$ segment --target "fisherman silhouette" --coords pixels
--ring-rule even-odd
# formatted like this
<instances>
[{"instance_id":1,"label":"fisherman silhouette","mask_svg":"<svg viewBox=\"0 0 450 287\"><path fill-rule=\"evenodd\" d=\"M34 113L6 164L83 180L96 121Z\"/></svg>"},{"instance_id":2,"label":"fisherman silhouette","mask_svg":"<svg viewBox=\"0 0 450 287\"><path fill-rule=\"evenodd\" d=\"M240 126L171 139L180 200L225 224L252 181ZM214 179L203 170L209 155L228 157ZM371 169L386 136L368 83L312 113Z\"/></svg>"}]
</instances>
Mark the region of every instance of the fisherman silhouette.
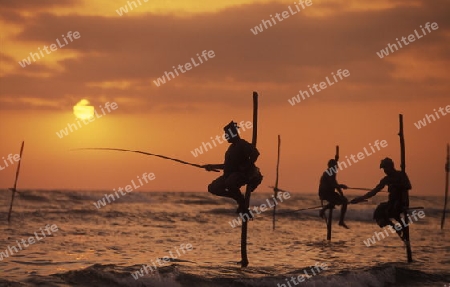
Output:
<instances>
[{"instance_id":1,"label":"fisherman silhouette","mask_svg":"<svg viewBox=\"0 0 450 287\"><path fill-rule=\"evenodd\" d=\"M225 132L224 137L231 144L225 154L225 159L223 164L208 164L201 166L209 171L216 169L223 169L223 175L214 180L208 186L208 192L218 196L228 197L234 199L238 204L237 213L247 213L250 218L252 218L251 213L245 209L245 199L239 188L247 184L252 193L262 181L262 176L258 167L255 166L255 162L260 154L258 150L251 144L239 136L237 123L232 121L223 128Z\"/></svg>"},{"instance_id":2,"label":"fisherman silhouette","mask_svg":"<svg viewBox=\"0 0 450 287\"><path fill-rule=\"evenodd\" d=\"M387 202L380 203L375 210L373 215L374 219L381 228L388 225L394 227L394 223L389 219L394 219L400 223L401 221L401 214L407 206L409 206L408 198L405 198L406 192L412 188L407 174L401 171L395 170L394 163L391 158L386 158L381 161L380 166L384 171L386 175L375 188L364 195L353 199L349 202L352 204L358 203L373 196L380 191L387 185L389 194ZM402 229L400 230L395 229L400 238L404 240Z\"/></svg>"},{"instance_id":3,"label":"fisherman silhouette","mask_svg":"<svg viewBox=\"0 0 450 287\"><path fill-rule=\"evenodd\" d=\"M320 179L319 190L319 196L321 200L325 200L330 202L322 208L320 212L320 217L324 218L324 214L326 209L334 208L335 205L342 205L340 218L339 225L344 227L348 229L349 227L345 224L344 220L347 208L348 201L341 190L349 188L344 184L339 184L336 179L337 167L337 161L334 159L330 159L328 162L328 168L323 174ZM335 192L336 189L339 192Z\"/></svg>"}]
</instances>

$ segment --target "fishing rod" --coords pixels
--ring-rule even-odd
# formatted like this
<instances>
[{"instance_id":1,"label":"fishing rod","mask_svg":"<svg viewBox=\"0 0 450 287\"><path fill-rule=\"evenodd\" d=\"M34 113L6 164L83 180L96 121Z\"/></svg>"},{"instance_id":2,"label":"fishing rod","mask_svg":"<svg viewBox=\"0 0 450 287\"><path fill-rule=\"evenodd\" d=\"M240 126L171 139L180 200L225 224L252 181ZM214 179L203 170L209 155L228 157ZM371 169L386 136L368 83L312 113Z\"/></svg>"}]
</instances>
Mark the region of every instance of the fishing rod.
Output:
<instances>
[{"instance_id":1,"label":"fishing rod","mask_svg":"<svg viewBox=\"0 0 450 287\"><path fill-rule=\"evenodd\" d=\"M277 215L282 214L286 214L293 213L306 210L311 210L319 208L322 208L322 206L316 206L314 207L304 208L296 210L290 211L281 212L277 212ZM267 214L263 216L260 216L260 218L265 217L272 216L271 214Z\"/></svg>"},{"instance_id":2,"label":"fishing rod","mask_svg":"<svg viewBox=\"0 0 450 287\"><path fill-rule=\"evenodd\" d=\"M366 191L370 191L373 189L368 188L352 187L347 187L347 189L354 190L361 190ZM275 191L275 189L279 191L285 192L289 192L288 191L278 188L274 186L269 186L267 187L274 189Z\"/></svg>"},{"instance_id":3,"label":"fishing rod","mask_svg":"<svg viewBox=\"0 0 450 287\"><path fill-rule=\"evenodd\" d=\"M274 189L274 191L278 191L291 193L291 192L284 190L274 186L267 186L270 188Z\"/></svg>"},{"instance_id":4,"label":"fishing rod","mask_svg":"<svg viewBox=\"0 0 450 287\"><path fill-rule=\"evenodd\" d=\"M277 215L282 214L286 214L293 213L301 211L310 210L318 209L324 207L320 205L321 206L316 206L312 207L299 209L291 211L279 212L277 212ZM409 207L408 210L415 210L426 209L423 207L420 206L416 207ZM270 214L266 214L268 215L260 216L260 218L271 216ZM368 200L365 200L361 202L368 202ZM351 204L350 202L349 204Z\"/></svg>"},{"instance_id":5,"label":"fishing rod","mask_svg":"<svg viewBox=\"0 0 450 287\"><path fill-rule=\"evenodd\" d=\"M299 212L299 211L312 210L320 208L324 208L322 207L324 206L320 205L318 206L317 206L306 208L299 209L291 211L279 212L276 214L285 214ZM363 200L365 201L361 201L363 202L367 202L367 200ZM418 207L417 209L419 209Z\"/></svg>"},{"instance_id":6,"label":"fishing rod","mask_svg":"<svg viewBox=\"0 0 450 287\"><path fill-rule=\"evenodd\" d=\"M346 189L355 190L361 190L366 191L370 191L373 190L369 188L365 188L353 187L349 187Z\"/></svg>"},{"instance_id":7,"label":"fishing rod","mask_svg":"<svg viewBox=\"0 0 450 287\"><path fill-rule=\"evenodd\" d=\"M279 212L276 214L282 214L293 213L301 211L310 210L321 208L323 207L321 206L316 206L314 207L304 208L295 210L293 211Z\"/></svg>"},{"instance_id":8,"label":"fishing rod","mask_svg":"<svg viewBox=\"0 0 450 287\"><path fill-rule=\"evenodd\" d=\"M366 191L370 191L373 189L367 188L361 188L357 187L353 188L354 187L349 187L346 189L355 190L361 190ZM275 189L279 191L285 192L289 192L288 191L278 188L274 186L269 186L267 187L274 189L275 191Z\"/></svg>"},{"instance_id":9,"label":"fishing rod","mask_svg":"<svg viewBox=\"0 0 450 287\"><path fill-rule=\"evenodd\" d=\"M201 165L188 162L178 159L165 156L142 151L135 150L131 150L115 148L79 148L77 149L72 149L75 150L106 150L113 151L130 152L142 154L146 155L159 157L165 159L174 161L179 163L196 167L204 169L205 168ZM211 169L211 171L217 172L221 172L219 170L215 169Z\"/></svg>"},{"instance_id":10,"label":"fishing rod","mask_svg":"<svg viewBox=\"0 0 450 287\"><path fill-rule=\"evenodd\" d=\"M353 190L357 190L366 191L370 191L373 189L367 188L361 188L357 187L353 188L354 187L349 187L346 189ZM386 192L388 191L382 190L379 192Z\"/></svg>"}]
</instances>

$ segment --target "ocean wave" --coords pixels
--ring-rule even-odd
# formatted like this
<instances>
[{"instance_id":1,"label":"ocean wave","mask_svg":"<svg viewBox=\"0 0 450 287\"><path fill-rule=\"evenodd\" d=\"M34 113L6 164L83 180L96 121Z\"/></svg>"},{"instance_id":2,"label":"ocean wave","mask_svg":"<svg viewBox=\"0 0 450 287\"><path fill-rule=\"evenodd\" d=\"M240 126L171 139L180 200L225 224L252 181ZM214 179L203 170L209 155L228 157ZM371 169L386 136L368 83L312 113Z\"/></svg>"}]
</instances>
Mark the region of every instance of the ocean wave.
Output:
<instances>
[{"instance_id":1,"label":"ocean wave","mask_svg":"<svg viewBox=\"0 0 450 287\"><path fill-rule=\"evenodd\" d=\"M222 287L291 287L296 286L313 287L366 287L403 286L436 286L443 282L448 282L450 278L450 273L436 274L431 274L391 263L363 269L342 271L337 274L329 274L325 271L302 282L292 281L299 274L304 274L300 271L284 275L269 275L277 271L272 268L249 268L210 266L183 266L175 264L158 268L155 272L146 275L136 280L131 274L139 270L142 266L138 265L130 266L121 266L96 264L80 270L72 270L62 273L54 274L47 276L39 276L31 275L22 283L4 280L0 280L0 286L67 286L112 287L116 286L127 287ZM229 275L216 276L198 275L202 273L207 274L212 269L223 274L228 273Z\"/></svg>"}]
</instances>

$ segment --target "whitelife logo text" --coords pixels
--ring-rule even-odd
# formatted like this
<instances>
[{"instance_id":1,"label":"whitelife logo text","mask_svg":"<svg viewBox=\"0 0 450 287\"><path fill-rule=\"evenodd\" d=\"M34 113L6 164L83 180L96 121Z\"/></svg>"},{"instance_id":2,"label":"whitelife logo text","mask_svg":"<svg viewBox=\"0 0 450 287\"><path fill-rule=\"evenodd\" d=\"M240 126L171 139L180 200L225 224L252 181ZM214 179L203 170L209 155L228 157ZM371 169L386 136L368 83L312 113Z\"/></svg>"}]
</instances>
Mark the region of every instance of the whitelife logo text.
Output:
<instances>
[{"instance_id":1,"label":"whitelife logo text","mask_svg":"<svg viewBox=\"0 0 450 287\"><path fill-rule=\"evenodd\" d=\"M229 133L223 133L221 136L217 135L213 140L213 137L210 137L212 143L208 142L202 142L202 145L195 149L191 151L191 154L195 157L197 157L205 152L206 154L206 152L214 147L217 147L216 140L218 144L221 144L227 141L230 137L233 138L235 137L243 131L247 131L245 130L248 129L252 128L252 122L248 121L246 121L244 126L244 121L241 121L239 124L238 134L234 134L232 130L230 128L228 132ZM223 141L220 140L223 139Z\"/></svg>"},{"instance_id":2,"label":"whitelife logo text","mask_svg":"<svg viewBox=\"0 0 450 287\"><path fill-rule=\"evenodd\" d=\"M281 22L285 19L289 18L290 16L294 15L303 10L307 7L304 6L311 6L312 4L312 0L308 0L304 1L303 0L299 0L297 5L297 2L294 2L296 9L292 9L291 6L287 6L289 11L286 10L281 13L277 13L275 14L275 18L280 22ZM272 27L272 23L274 25L278 24L272 15L270 15L272 22L268 20L261 20L262 24L258 24L260 25L250 29L251 32L255 35L264 31L263 26L263 24L265 29ZM299 9L301 5L302 9Z\"/></svg>"},{"instance_id":3,"label":"whitelife logo text","mask_svg":"<svg viewBox=\"0 0 450 287\"><path fill-rule=\"evenodd\" d=\"M22 68L26 67L28 65L32 65L31 60L32 58L33 62L35 62L46 55L48 55L57 50L58 48L56 44L52 44L48 47L49 46L44 46L42 51L40 47L38 47L38 53L36 53L30 52L30 56L29 56L25 59L21 60L23 61L18 62ZM67 37L70 41L70 43L74 41L74 39L78 39L81 37L80 33L76 30L72 35L72 31L67 32ZM63 35L62 34L64 44L61 43L59 39L56 39L56 43L58 44L59 48L61 48L69 44L69 43L65 36ZM46 54L43 53L44 50ZM49 50L50 47L50 52ZM31 55L31 59L30 58Z\"/></svg>"},{"instance_id":4,"label":"whitelife logo text","mask_svg":"<svg viewBox=\"0 0 450 287\"><path fill-rule=\"evenodd\" d=\"M44 228L40 227L40 232L38 231L34 232L34 236L30 237L26 239L17 240L16 239L17 246L8 246L5 252L0 251L0 261L1 261L5 258L7 258L15 253L17 253L22 250L40 241L58 231L58 227L54 224L50 226L48 223ZM43 231L45 230L46 232Z\"/></svg>"},{"instance_id":5,"label":"whitelife logo text","mask_svg":"<svg viewBox=\"0 0 450 287\"><path fill-rule=\"evenodd\" d=\"M333 85L339 81L337 78L338 76L341 80L345 79L342 77L347 77L351 76L349 70L345 69L341 71L341 69L340 69L336 72L336 76L333 72L331 73L334 80L334 82L329 80L328 76L325 77L326 81L327 82L324 81L320 82L318 86L315 82L312 86L308 85L308 90L305 91L299 90L299 94L298 94L290 99L288 99L288 101L292 107L293 105L300 103L302 99L303 101L311 96L314 95L314 91L318 93L327 88L328 87ZM308 92L309 89L309 94Z\"/></svg>"},{"instance_id":6,"label":"whitelife logo text","mask_svg":"<svg viewBox=\"0 0 450 287\"><path fill-rule=\"evenodd\" d=\"M58 132L56 132L56 134L60 139L64 137L69 135L69 129L71 133L77 130L83 126L81 124L78 118L77 122L78 126L76 124L72 123L68 123L66 128L62 129ZM101 105L100 106L101 112L102 112L100 116L95 109L94 113L95 117L93 116L88 119L82 119L83 125L87 125L92 122L96 120L94 119L100 118L106 115L105 111ZM112 110L110 109L115 110L118 108L118 104L115 102L111 103L108 102L104 104L109 114Z\"/></svg>"},{"instance_id":7,"label":"whitelife logo text","mask_svg":"<svg viewBox=\"0 0 450 287\"><path fill-rule=\"evenodd\" d=\"M432 114L428 115L427 113L423 119L424 120L420 120L413 124L415 125L417 129L421 129L423 127L427 126L427 121L428 119L428 123L431 124L431 119L432 119L434 123L437 119L440 119L439 113L435 110L437 109L433 109L435 115ZM445 111L444 113L444 108L441 107L438 109L442 116L445 116L450 113L450 105L448 105L445 107Z\"/></svg>"},{"instance_id":8,"label":"whitelife logo text","mask_svg":"<svg viewBox=\"0 0 450 287\"><path fill-rule=\"evenodd\" d=\"M397 37L396 39L398 46L397 46L394 42L394 44L389 43L385 49L380 50L380 52L376 52L376 53L380 59L385 57L389 55L389 51L392 53L399 50L398 45L401 49L402 47L403 49L402 43L406 46L415 41L427 35L427 34L424 29L428 30L429 33L431 33L430 26L431 28L432 30L436 30L439 28L437 23L435 22L434 22L430 25L429 21L425 24L425 29L420 24L420 27L423 33L422 36L418 33L416 29L414 30L414 34L410 34L407 38L408 40L407 42L406 37L403 36L400 41Z\"/></svg>"},{"instance_id":9,"label":"whitelife logo text","mask_svg":"<svg viewBox=\"0 0 450 287\"><path fill-rule=\"evenodd\" d=\"M209 51L204 50L201 55L201 57L197 52L197 59L199 63L196 62L193 57L191 57L191 61L186 63L183 65L179 64L177 67L173 66L174 72L168 72L166 71L163 76L158 78L158 79L153 81L157 87L160 87L161 85L166 83L166 78L168 82L169 81L177 76L179 76L178 70L182 73L184 73L190 70L194 67L196 67L203 63L202 56L205 62L215 57L215 54L213 50L209 50Z\"/></svg>"},{"instance_id":10,"label":"whitelife logo text","mask_svg":"<svg viewBox=\"0 0 450 287\"><path fill-rule=\"evenodd\" d=\"M107 205L106 201L108 201L108 203L111 203L111 199L113 201L120 198L121 197L118 193L118 192L123 196L124 196L133 191L144 185L142 181L143 180L146 184L150 181L154 180L155 178L155 174L153 173L144 173L142 176L142 180L141 180L140 176L136 176L140 184L137 185L134 180L135 179L131 180L131 184L125 186L125 188L119 187L117 191L113 189L114 193L109 194L105 194L103 198L97 201L97 203L93 203L96 208L99 209ZM125 189L126 193L123 192Z\"/></svg>"}]
</instances>

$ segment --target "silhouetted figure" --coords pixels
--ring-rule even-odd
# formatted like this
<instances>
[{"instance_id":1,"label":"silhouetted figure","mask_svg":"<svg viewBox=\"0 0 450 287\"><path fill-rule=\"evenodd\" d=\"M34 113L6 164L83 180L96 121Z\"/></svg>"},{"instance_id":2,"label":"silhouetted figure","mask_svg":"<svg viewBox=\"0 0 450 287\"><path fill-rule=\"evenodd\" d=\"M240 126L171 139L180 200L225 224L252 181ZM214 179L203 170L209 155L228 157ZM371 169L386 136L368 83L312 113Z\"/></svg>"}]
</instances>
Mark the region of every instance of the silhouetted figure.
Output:
<instances>
[{"instance_id":1,"label":"silhouetted figure","mask_svg":"<svg viewBox=\"0 0 450 287\"><path fill-rule=\"evenodd\" d=\"M320 179L319 192L319 196L321 200L325 200L330 202L322 208L320 212L320 216L324 219L324 214L326 209L334 208L335 205L342 205L341 210L339 225L348 228L344 221L345 215L347 209L348 199L343 195L342 189L347 189L346 185L338 183L336 178L337 168L337 161L334 159L330 159L328 162L328 168L323 174ZM334 191L337 190L338 192Z\"/></svg>"},{"instance_id":2,"label":"silhouetted figure","mask_svg":"<svg viewBox=\"0 0 450 287\"><path fill-rule=\"evenodd\" d=\"M380 203L374 212L373 216L378 225L382 227L389 225L394 228L394 223L389 219L394 219L400 223L401 221L401 214L409 203L407 198L403 198L412 187L408 177L404 172L396 170L394 167L394 163L391 158L386 158L381 161L380 166L384 171L386 175L375 188L364 195L351 200L352 204L360 202L373 196L380 191L387 185L389 194L387 202ZM402 230L396 230L397 234L404 240Z\"/></svg>"},{"instance_id":3,"label":"silhouetted figure","mask_svg":"<svg viewBox=\"0 0 450 287\"><path fill-rule=\"evenodd\" d=\"M232 121L223 128L225 132L224 138L231 144L225 154L225 159L223 164L208 164L203 166L206 170L210 171L213 169L223 169L223 175L214 180L208 187L208 192L218 196L222 196L232 198L238 203L237 213L247 213L251 218L251 214L245 208L245 201L244 197L239 188L246 184L247 184L252 192L253 192L262 181L262 176L259 170L255 165L255 163L260 153L254 146L245 140L241 139L237 131L238 127L236 123Z\"/></svg>"}]
</instances>

